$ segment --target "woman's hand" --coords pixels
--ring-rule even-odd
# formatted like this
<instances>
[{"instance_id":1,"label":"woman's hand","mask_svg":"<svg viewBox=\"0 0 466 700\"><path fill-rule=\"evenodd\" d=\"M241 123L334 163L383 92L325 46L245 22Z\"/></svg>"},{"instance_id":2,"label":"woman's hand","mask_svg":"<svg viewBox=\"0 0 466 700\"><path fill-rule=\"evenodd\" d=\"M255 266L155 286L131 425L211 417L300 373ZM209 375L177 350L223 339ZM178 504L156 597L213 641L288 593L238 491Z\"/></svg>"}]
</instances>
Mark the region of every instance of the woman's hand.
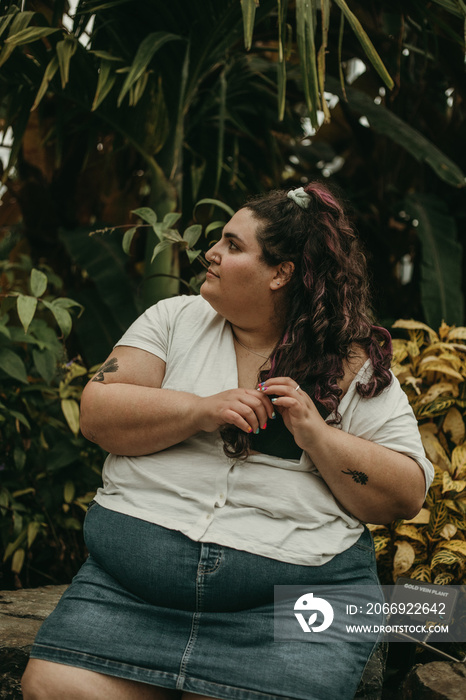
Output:
<instances>
[{"instance_id":1,"label":"woman's hand","mask_svg":"<svg viewBox=\"0 0 466 700\"><path fill-rule=\"evenodd\" d=\"M199 399L200 421L201 429L207 432L212 432L221 426L227 424L234 425L245 432L250 433L266 427L267 421L273 417L274 409L269 398L253 390L239 388L229 390L207 397Z\"/></svg>"},{"instance_id":2,"label":"woman's hand","mask_svg":"<svg viewBox=\"0 0 466 700\"><path fill-rule=\"evenodd\" d=\"M326 430L328 426L320 415L314 403L308 394L300 388L296 381L288 377L274 377L258 385L259 394L274 396L270 401L280 413L288 430L293 434L295 442L301 449L306 450L308 445L316 431Z\"/></svg>"}]
</instances>

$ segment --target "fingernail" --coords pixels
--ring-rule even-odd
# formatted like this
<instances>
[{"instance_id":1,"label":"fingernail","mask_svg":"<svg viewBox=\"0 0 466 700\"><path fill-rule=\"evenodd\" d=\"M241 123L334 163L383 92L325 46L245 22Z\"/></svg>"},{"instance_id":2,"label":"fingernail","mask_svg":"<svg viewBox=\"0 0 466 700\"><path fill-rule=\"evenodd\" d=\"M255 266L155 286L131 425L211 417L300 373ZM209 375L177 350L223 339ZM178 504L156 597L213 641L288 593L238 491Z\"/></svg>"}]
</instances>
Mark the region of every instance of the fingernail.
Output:
<instances>
[{"instance_id":1,"label":"fingernail","mask_svg":"<svg viewBox=\"0 0 466 700\"><path fill-rule=\"evenodd\" d=\"M276 417L276 415L274 411L273 410L271 417L271 419L275 419Z\"/></svg>"},{"instance_id":2,"label":"fingernail","mask_svg":"<svg viewBox=\"0 0 466 700\"><path fill-rule=\"evenodd\" d=\"M266 421L262 427L261 425L261 429L263 429L263 430L267 428L267 423Z\"/></svg>"},{"instance_id":3,"label":"fingernail","mask_svg":"<svg viewBox=\"0 0 466 700\"><path fill-rule=\"evenodd\" d=\"M247 431L249 433L253 432L252 431L252 429L250 426Z\"/></svg>"},{"instance_id":4,"label":"fingernail","mask_svg":"<svg viewBox=\"0 0 466 700\"><path fill-rule=\"evenodd\" d=\"M255 435L259 434L260 431L258 427L254 432L254 434L257 434Z\"/></svg>"},{"instance_id":5,"label":"fingernail","mask_svg":"<svg viewBox=\"0 0 466 700\"><path fill-rule=\"evenodd\" d=\"M272 398L271 401L273 403L274 403L279 399L275 398Z\"/></svg>"}]
</instances>

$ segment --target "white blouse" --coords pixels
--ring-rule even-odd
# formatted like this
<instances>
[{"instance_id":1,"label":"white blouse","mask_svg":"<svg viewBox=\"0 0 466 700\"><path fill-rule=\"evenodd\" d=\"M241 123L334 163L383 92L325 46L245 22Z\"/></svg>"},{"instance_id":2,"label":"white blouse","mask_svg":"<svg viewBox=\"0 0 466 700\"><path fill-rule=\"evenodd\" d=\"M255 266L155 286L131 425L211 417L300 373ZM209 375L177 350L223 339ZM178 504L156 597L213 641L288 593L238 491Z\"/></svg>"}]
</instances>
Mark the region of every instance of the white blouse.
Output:
<instances>
[{"instance_id":1,"label":"white blouse","mask_svg":"<svg viewBox=\"0 0 466 700\"><path fill-rule=\"evenodd\" d=\"M356 542L363 530L363 524L339 505L307 454L303 452L300 460L286 459L264 454L252 454L245 461L229 459L224 455L220 435L201 432L178 444L154 454L132 457L108 455L103 472L103 487L98 490L95 500L106 508L180 531L193 540L212 542L290 563L320 566ZM161 387L207 396L238 387L236 357L230 324L200 296L179 296L154 305L135 321L117 344L146 350L165 361L167 370ZM376 398L365 399L356 392L356 382L366 382L372 371L369 359L354 379L338 408L342 422L335 427L412 457L424 471L427 491L435 474L432 465L426 458L412 409L397 379Z\"/></svg>"}]
</instances>

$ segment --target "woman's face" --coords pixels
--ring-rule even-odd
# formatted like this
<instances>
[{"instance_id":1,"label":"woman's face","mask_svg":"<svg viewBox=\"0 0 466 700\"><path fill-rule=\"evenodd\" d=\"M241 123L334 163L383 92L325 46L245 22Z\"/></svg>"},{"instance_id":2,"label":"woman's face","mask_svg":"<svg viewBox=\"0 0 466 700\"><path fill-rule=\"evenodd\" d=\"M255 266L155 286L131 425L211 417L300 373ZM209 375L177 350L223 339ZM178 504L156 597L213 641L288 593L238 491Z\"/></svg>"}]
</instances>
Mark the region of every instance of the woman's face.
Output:
<instances>
[{"instance_id":1,"label":"woman's face","mask_svg":"<svg viewBox=\"0 0 466 700\"><path fill-rule=\"evenodd\" d=\"M258 313L269 313L272 306L273 291L278 286L276 281L278 266L270 267L261 258L261 250L256 233L260 223L246 207L238 211L224 227L222 237L206 254L206 258L210 265L205 281L200 289L201 294L213 307L217 311L227 319L232 320L239 315L252 316Z\"/></svg>"}]
</instances>

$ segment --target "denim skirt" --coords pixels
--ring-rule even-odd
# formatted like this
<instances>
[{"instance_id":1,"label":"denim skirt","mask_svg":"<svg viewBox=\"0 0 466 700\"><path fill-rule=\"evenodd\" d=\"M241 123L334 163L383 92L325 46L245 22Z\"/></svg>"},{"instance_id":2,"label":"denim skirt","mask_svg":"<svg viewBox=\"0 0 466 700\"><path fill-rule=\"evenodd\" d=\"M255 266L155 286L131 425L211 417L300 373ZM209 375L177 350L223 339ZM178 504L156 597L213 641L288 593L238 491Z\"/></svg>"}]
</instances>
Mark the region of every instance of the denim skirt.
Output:
<instances>
[{"instance_id":1,"label":"denim skirt","mask_svg":"<svg viewBox=\"0 0 466 700\"><path fill-rule=\"evenodd\" d=\"M274 639L274 585L378 585L371 534L367 529L353 546L320 567L290 564L212 543L195 542L179 532L115 512L93 502L86 516L84 533L89 556L53 612L41 626L31 652L31 657L73 666L166 688L195 693L228 700L352 700L367 661L376 644L372 641L322 640L323 635L308 635L304 641Z\"/></svg>"}]
</instances>

